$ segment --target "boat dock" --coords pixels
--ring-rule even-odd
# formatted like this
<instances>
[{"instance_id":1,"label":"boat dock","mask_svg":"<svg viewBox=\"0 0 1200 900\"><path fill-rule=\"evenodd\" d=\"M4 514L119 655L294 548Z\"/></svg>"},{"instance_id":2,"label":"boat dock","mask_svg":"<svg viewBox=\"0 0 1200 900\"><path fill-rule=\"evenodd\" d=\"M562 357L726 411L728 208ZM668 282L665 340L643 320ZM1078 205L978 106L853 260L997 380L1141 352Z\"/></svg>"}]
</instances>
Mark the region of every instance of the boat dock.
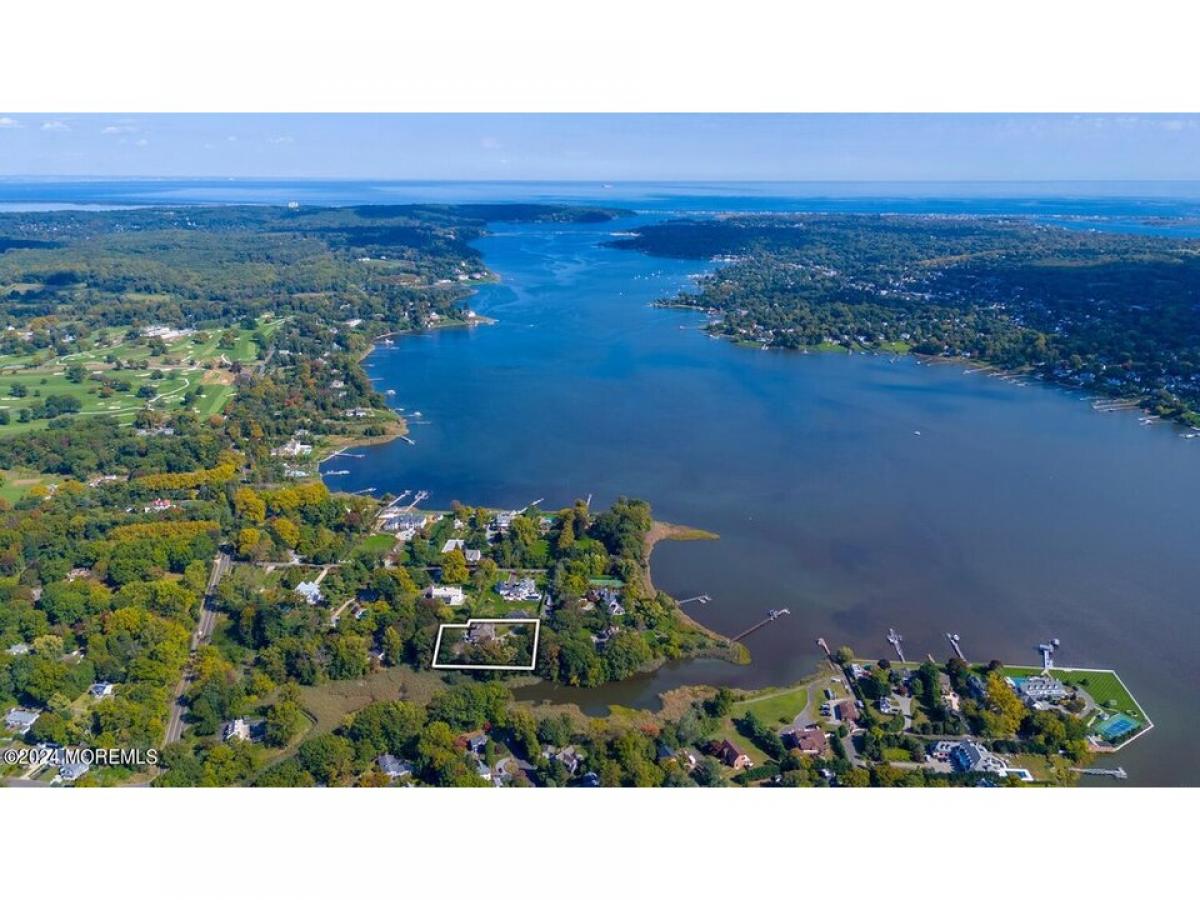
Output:
<instances>
[{"instance_id":1,"label":"boat dock","mask_svg":"<svg viewBox=\"0 0 1200 900\"><path fill-rule=\"evenodd\" d=\"M1056 649L1060 646L1061 642L1058 638L1054 638L1038 645L1037 649L1042 655L1044 671L1053 668L1053 656Z\"/></svg>"},{"instance_id":2,"label":"boat dock","mask_svg":"<svg viewBox=\"0 0 1200 900\"><path fill-rule=\"evenodd\" d=\"M680 606L694 602L699 602L702 606L712 601L712 597L706 594L702 594L678 601L676 605Z\"/></svg>"},{"instance_id":3,"label":"boat dock","mask_svg":"<svg viewBox=\"0 0 1200 900\"><path fill-rule=\"evenodd\" d=\"M1071 768L1070 771L1080 774L1085 775L1101 777L1111 777L1120 780L1124 780L1129 777L1123 767L1119 767L1115 769L1093 768Z\"/></svg>"},{"instance_id":4,"label":"boat dock","mask_svg":"<svg viewBox=\"0 0 1200 900\"><path fill-rule=\"evenodd\" d=\"M945 635L954 652L959 659L966 662L966 658L961 649L959 642L961 639L959 635L947 632Z\"/></svg>"},{"instance_id":5,"label":"boat dock","mask_svg":"<svg viewBox=\"0 0 1200 900\"><path fill-rule=\"evenodd\" d=\"M902 640L902 636L897 633L893 627L889 629L887 636L887 640L894 648L901 663L906 663L907 661L904 655L901 644Z\"/></svg>"},{"instance_id":6,"label":"boat dock","mask_svg":"<svg viewBox=\"0 0 1200 900\"><path fill-rule=\"evenodd\" d=\"M784 608L782 609L773 609L769 610L768 616L732 638L732 642L738 642L752 633L784 616L790 614L790 609Z\"/></svg>"}]
</instances>

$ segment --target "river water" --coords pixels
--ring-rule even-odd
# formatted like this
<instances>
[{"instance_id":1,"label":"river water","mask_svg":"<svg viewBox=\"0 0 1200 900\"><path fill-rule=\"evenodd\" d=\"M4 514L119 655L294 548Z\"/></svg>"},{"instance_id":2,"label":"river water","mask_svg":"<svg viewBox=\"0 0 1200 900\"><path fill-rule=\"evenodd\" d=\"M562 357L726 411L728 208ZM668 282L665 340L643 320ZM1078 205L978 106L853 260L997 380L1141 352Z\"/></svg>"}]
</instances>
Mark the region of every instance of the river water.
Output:
<instances>
[{"instance_id":1,"label":"river water","mask_svg":"<svg viewBox=\"0 0 1200 900\"><path fill-rule=\"evenodd\" d=\"M1200 490L1200 441L1183 440L1172 426L1140 427L1135 413L1095 414L1081 395L1037 385L1021 387L953 366L882 356L753 351L705 336L700 315L649 305L681 288L704 264L661 260L602 247L612 231L643 220L596 226L499 226L477 245L502 282L482 288L472 306L497 325L404 337L372 354L366 364L374 380L410 418L415 447L400 442L363 449L366 458L327 465L352 472L328 481L343 489L428 490L437 509L452 501L516 508L543 497L548 509L591 494L600 506L623 494L650 499L657 517L716 531L717 543L661 543L652 558L655 583L679 598L707 592L715 602L687 607L697 619L726 634L737 633L777 606L792 612L748 638L751 666L692 660L601 690L538 687L525 696L572 700L595 712L612 703L649 705L664 688L696 682L756 687L798 680L817 664L816 637L872 657L891 652L883 637L891 625L904 635L908 658L949 655L945 631L959 632L969 657L1033 664L1040 640L1061 637L1060 665L1117 668L1158 726L1120 756L1136 784L1191 783L1200 721L1200 671L1196 511Z\"/></svg>"}]
</instances>

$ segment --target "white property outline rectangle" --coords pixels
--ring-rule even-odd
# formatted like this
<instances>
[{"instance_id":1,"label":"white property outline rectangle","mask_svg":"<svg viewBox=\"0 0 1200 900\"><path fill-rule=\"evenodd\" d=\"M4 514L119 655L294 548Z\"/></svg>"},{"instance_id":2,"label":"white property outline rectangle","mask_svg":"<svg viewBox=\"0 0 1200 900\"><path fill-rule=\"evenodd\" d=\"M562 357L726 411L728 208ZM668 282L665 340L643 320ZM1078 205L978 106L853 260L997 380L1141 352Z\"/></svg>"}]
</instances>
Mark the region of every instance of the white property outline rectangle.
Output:
<instances>
[{"instance_id":1,"label":"white property outline rectangle","mask_svg":"<svg viewBox=\"0 0 1200 900\"><path fill-rule=\"evenodd\" d=\"M468 619L465 624L444 623L440 625L430 667L434 669L451 670L517 671L533 671L536 665L536 657L540 632L540 618L480 618L478 619ZM533 644L531 652L531 663L527 666L515 666L472 664L438 664L438 660L443 634L446 629L465 630L476 624L506 624L511 625L530 624L534 626Z\"/></svg>"}]
</instances>

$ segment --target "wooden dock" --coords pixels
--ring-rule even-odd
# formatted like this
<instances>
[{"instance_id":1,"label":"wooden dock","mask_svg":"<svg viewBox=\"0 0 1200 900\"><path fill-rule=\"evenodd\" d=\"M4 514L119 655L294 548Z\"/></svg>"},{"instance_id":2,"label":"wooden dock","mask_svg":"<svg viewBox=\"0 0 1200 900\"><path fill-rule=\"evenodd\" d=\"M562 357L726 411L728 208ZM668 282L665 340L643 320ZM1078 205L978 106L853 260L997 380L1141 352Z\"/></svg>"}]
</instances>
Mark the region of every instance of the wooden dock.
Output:
<instances>
[{"instance_id":1,"label":"wooden dock","mask_svg":"<svg viewBox=\"0 0 1200 900\"><path fill-rule=\"evenodd\" d=\"M1120 780L1125 780L1129 777L1123 767L1119 767L1115 769L1093 768L1071 768L1071 771L1084 775L1103 777L1111 777Z\"/></svg>"},{"instance_id":2,"label":"wooden dock","mask_svg":"<svg viewBox=\"0 0 1200 900\"><path fill-rule=\"evenodd\" d=\"M790 614L790 609L785 608L778 610L771 610L768 616L730 639L734 642L738 642L752 633L784 616Z\"/></svg>"}]
</instances>

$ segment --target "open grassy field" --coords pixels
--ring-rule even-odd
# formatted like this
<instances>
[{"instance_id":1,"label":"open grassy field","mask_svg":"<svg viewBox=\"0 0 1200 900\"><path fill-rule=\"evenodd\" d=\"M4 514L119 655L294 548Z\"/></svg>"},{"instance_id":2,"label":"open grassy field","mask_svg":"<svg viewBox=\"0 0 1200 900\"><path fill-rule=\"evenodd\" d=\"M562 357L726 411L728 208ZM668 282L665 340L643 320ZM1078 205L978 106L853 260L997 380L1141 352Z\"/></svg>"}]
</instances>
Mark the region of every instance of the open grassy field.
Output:
<instances>
[{"instance_id":1,"label":"open grassy field","mask_svg":"<svg viewBox=\"0 0 1200 900\"><path fill-rule=\"evenodd\" d=\"M0 498L11 504L15 503L24 497L37 485L47 486L61 480L60 476L44 475L36 473L13 470L0 470Z\"/></svg>"},{"instance_id":2,"label":"open grassy field","mask_svg":"<svg viewBox=\"0 0 1200 900\"><path fill-rule=\"evenodd\" d=\"M373 702L393 700L410 700L424 705L445 684L440 674L432 671L415 671L405 668L395 667L381 669L357 681L338 681L301 688L301 704L316 722L309 736L327 733L338 727L347 716Z\"/></svg>"},{"instance_id":3,"label":"open grassy field","mask_svg":"<svg viewBox=\"0 0 1200 900\"><path fill-rule=\"evenodd\" d=\"M769 691L757 696L733 704L733 717L737 718L752 710L763 723L774 729L791 723L807 706L809 701L809 690L806 685L778 691Z\"/></svg>"},{"instance_id":4,"label":"open grassy field","mask_svg":"<svg viewBox=\"0 0 1200 900\"><path fill-rule=\"evenodd\" d=\"M372 534L362 539L352 550L351 556L371 555L390 552L396 545L396 536L389 534Z\"/></svg>"}]
</instances>

